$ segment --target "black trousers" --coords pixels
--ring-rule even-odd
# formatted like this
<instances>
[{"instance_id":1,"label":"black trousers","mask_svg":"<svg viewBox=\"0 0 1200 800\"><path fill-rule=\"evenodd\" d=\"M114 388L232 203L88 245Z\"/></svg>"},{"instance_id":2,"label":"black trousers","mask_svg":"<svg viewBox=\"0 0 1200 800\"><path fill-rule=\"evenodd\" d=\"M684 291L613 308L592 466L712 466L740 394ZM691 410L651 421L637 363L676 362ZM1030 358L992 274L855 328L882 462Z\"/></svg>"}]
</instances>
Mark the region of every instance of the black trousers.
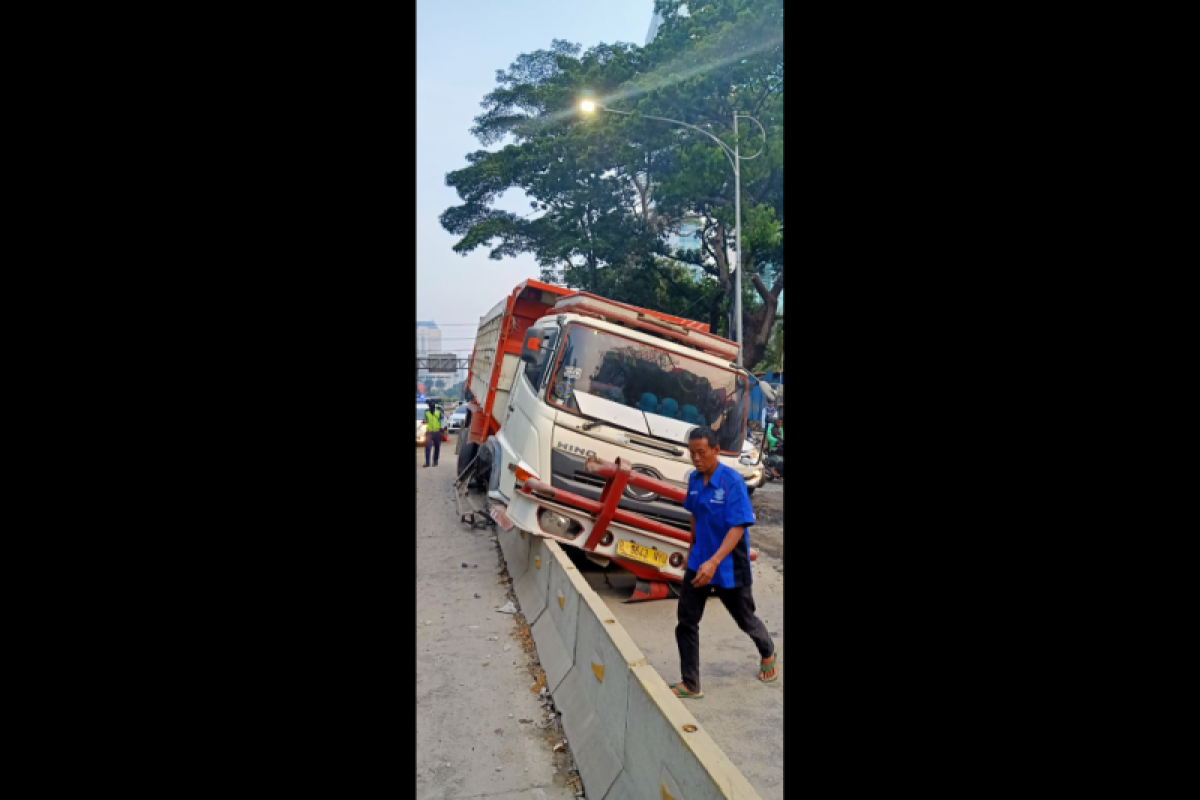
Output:
<instances>
[{"instance_id":1,"label":"black trousers","mask_svg":"<svg viewBox=\"0 0 1200 800\"><path fill-rule=\"evenodd\" d=\"M441 430L436 432L427 432L424 448L425 452L425 464L428 466L430 462L430 448L433 447L433 464L437 465L440 454L440 447L442 434Z\"/></svg>"},{"instance_id":2,"label":"black trousers","mask_svg":"<svg viewBox=\"0 0 1200 800\"><path fill-rule=\"evenodd\" d=\"M752 587L728 589L711 584L698 589L691 584L696 575L694 570L686 570L683 581L679 588L680 594L677 613L678 622L675 633L680 655L682 681L690 691L701 692L699 661L699 626L709 594L714 593L727 609L740 629L751 637L761 657L765 660L774 654L774 645L763 623L755 614L755 605L752 594Z\"/></svg>"}]
</instances>

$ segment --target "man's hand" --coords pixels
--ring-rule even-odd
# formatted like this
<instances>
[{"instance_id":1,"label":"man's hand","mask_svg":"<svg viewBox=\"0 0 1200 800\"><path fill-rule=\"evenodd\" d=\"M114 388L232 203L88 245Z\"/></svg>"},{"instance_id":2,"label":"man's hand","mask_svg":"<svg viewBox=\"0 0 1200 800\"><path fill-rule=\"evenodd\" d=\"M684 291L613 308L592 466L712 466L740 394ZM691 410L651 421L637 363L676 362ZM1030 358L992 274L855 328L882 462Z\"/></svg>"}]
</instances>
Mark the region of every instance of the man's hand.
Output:
<instances>
[{"instance_id":1,"label":"man's hand","mask_svg":"<svg viewBox=\"0 0 1200 800\"><path fill-rule=\"evenodd\" d=\"M703 563L697 571L696 576L692 583L694 587L701 588L707 585L714 577L717 565L710 560Z\"/></svg>"}]
</instances>

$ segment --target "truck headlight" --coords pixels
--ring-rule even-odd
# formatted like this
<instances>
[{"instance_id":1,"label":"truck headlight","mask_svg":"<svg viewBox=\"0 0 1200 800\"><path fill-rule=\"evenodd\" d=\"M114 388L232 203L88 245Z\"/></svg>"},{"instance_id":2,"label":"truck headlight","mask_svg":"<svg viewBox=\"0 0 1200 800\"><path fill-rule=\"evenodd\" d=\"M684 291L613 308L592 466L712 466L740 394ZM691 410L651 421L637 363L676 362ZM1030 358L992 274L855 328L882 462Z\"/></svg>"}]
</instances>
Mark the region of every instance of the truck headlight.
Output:
<instances>
[{"instance_id":1,"label":"truck headlight","mask_svg":"<svg viewBox=\"0 0 1200 800\"><path fill-rule=\"evenodd\" d=\"M579 523L565 516L552 511L543 509L539 515L538 519L542 529L551 534L566 538L573 538L582 527Z\"/></svg>"}]
</instances>

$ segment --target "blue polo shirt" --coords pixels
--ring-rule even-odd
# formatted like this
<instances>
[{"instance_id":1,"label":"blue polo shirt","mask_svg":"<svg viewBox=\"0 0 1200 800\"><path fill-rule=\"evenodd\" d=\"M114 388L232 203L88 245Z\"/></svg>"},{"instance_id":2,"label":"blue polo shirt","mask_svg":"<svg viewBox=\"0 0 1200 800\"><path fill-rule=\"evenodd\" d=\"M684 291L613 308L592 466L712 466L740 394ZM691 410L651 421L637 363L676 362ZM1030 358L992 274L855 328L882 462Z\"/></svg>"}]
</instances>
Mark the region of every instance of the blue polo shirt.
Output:
<instances>
[{"instance_id":1,"label":"blue polo shirt","mask_svg":"<svg viewBox=\"0 0 1200 800\"><path fill-rule=\"evenodd\" d=\"M690 550L686 569L695 571L718 551L730 529L739 526L747 527L742 540L719 565L711 583L724 588L737 588L751 585L748 528L756 522L744 480L736 471L722 463L717 466L706 487L702 475L694 471L688 480L688 493L683 507L692 514L695 521L695 539Z\"/></svg>"}]
</instances>

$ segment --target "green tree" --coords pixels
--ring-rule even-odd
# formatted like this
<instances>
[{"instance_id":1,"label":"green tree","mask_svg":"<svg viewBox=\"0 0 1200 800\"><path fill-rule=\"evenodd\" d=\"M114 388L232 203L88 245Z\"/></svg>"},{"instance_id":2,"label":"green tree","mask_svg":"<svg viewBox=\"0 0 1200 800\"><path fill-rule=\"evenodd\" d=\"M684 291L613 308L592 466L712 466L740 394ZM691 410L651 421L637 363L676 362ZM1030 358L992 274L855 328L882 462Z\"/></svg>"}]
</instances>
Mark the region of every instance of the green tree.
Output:
<instances>
[{"instance_id":1,"label":"green tree","mask_svg":"<svg viewBox=\"0 0 1200 800\"><path fill-rule=\"evenodd\" d=\"M782 128L782 0L717 0L687 12L677 0L658 0L655 8L665 17L656 39L648 47L604 43L582 53L579 46L556 39L550 49L522 55L496 75L498 87L487 95L471 132L486 146L509 142L495 151L480 150L467 156L468 166L446 176L464 202L442 213L442 226L460 238L453 249L464 254L486 245L493 260L528 252L536 257L544 279L657 310L708 320L714 331L730 335L724 320L736 291L730 261L733 250L734 186L732 167L719 147L705 135L646 117L667 117L695 125L732 146L738 135L743 155L761 154L742 163L744 363L757 364L769 342L783 286ZM493 208L496 197L515 187L531 198L531 214L523 216ZM673 251L669 241L689 221L700 224L699 248ZM629 115L602 112L586 118L577 111L582 91L591 90L602 104ZM733 131L733 110L757 116L766 131L765 144L753 122L743 120L738 132Z\"/></svg>"},{"instance_id":2,"label":"green tree","mask_svg":"<svg viewBox=\"0 0 1200 800\"><path fill-rule=\"evenodd\" d=\"M780 315L776 320L776 324L767 345L764 349L759 363L755 366L753 371L758 372L774 370L778 371L782 366L782 359L784 339L783 324L783 319Z\"/></svg>"}]
</instances>

